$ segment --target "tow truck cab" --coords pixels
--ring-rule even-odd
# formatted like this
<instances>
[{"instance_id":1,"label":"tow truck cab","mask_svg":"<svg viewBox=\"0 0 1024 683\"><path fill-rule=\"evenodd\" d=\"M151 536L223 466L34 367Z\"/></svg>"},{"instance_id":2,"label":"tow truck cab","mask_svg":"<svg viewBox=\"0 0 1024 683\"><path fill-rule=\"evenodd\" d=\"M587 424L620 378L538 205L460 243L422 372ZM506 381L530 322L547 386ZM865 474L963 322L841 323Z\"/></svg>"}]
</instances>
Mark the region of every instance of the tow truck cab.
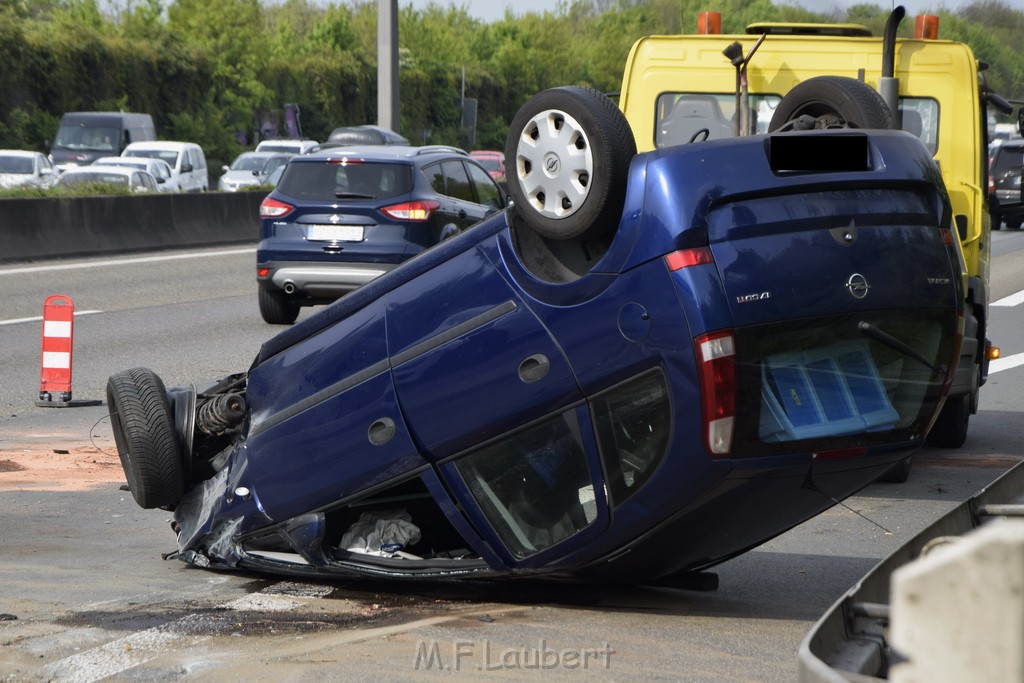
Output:
<instances>
[{"instance_id":1,"label":"tow truck cab","mask_svg":"<svg viewBox=\"0 0 1024 683\"><path fill-rule=\"evenodd\" d=\"M958 447L965 441L969 416L977 410L978 387L986 381L989 358L998 354L986 337L991 230L987 193L987 109L991 104L1008 113L1009 103L985 88L980 65L967 44L938 39L938 17L917 16L914 39L896 39L896 28L904 13L900 6L891 14L885 37L874 37L867 27L849 24L751 24L744 34L721 34L721 13L703 12L698 20L698 35L648 36L635 42L625 65L619 104L632 128L639 152L696 141L770 132L773 115L785 95L798 85L820 76L839 76L857 79L876 89L887 101L897 126L919 137L937 161L952 204L954 221L963 255L967 316L963 355L950 398L928 440L934 445Z\"/></svg>"}]
</instances>

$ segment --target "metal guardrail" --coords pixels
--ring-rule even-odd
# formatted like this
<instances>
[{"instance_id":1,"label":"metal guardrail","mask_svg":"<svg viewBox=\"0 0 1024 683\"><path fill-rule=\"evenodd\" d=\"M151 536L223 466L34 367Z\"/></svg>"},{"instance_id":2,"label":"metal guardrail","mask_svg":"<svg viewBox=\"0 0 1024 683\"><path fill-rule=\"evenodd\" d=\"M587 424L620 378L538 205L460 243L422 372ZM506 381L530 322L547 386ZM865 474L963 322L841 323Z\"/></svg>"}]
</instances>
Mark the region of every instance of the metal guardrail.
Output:
<instances>
[{"instance_id":1,"label":"metal guardrail","mask_svg":"<svg viewBox=\"0 0 1024 683\"><path fill-rule=\"evenodd\" d=\"M862 683L886 680L892 657L886 638L889 616L889 600L890 578L896 569L916 559L927 545L938 539L963 535L982 525L989 518L999 516L1024 516L1024 461L925 529L877 565L832 606L812 628L801 644L798 655L801 683Z\"/></svg>"}]
</instances>

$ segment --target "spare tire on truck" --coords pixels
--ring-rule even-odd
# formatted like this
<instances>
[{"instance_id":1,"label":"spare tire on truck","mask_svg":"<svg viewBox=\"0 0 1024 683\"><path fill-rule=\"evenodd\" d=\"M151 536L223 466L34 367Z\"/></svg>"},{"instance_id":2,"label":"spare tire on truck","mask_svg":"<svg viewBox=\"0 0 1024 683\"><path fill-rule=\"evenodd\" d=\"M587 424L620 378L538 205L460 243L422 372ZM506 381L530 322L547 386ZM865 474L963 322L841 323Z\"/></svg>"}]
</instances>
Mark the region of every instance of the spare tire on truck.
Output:
<instances>
[{"instance_id":1,"label":"spare tire on truck","mask_svg":"<svg viewBox=\"0 0 1024 683\"><path fill-rule=\"evenodd\" d=\"M515 211L531 229L543 237L554 240L606 238L618 226L624 204L628 167L636 151L636 144L628 123L616 104L597 90L579 86L564 86L540 92L524 104L513 119L505 145L507 184Z\"/></svg>"},{"instance_id":2,"label":"spare tire on truck","mask_svg":"<svg viewBox=\"0 0 1024 683\"><path fill-rule=\"evenodd\" d=\"M769 132L838 128L877 129L894 129L895 124L892 114L882 97L873 89L863 82L852 78L835 76L821 76L808 79L799 83L784 96L774 112L769 125Z\"/></svg>"},{"instance_id":3,"label":"spare tire on truck","mask_svg":"<svg viewBox=\"0 0 1024 683\"><path fill-rule=\"evenodd\" d=\"M109 376L106 391L113 435L120 459L132 496L140 507L149 509L175 505L183 496L185 484L184 463L176 433L169 399L163 383L154 372L146 368L133 368Z\"/></svg>"}]
</instances>

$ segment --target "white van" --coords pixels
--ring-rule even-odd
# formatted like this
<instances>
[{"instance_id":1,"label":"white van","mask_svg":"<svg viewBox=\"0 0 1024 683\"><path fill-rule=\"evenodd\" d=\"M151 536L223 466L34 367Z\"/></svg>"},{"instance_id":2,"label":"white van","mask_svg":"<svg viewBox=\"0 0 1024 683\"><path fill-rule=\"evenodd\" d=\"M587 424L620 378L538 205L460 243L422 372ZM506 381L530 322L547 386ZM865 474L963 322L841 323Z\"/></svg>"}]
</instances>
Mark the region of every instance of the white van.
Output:
<instances>
[{"instance_id":1,"label":"white van","mask_svg":"<svg viewBox=\"0 0 1024 683\"><path fill-rule=\"evenodd\" d=\"M162 159L170 165L181 191L190 192L207 191L209 186L209 179L205 155L201 147L195 143L171 141L154 141L128 144L121 156L127 157L148 157Z\"/></svg>"}]
</instances>

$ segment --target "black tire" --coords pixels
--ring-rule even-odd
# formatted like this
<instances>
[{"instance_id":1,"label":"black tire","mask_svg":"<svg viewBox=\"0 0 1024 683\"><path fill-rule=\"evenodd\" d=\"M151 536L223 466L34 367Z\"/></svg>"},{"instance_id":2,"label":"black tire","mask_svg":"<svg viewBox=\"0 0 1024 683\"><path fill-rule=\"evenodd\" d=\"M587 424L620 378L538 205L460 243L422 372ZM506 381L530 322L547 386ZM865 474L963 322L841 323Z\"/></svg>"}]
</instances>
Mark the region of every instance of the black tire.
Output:
<instances>
[{"instance_id":1,"label":"black tire","mask_svg":"<svg viewBox=\"0 0 1024 683\"><path fill-rule=\"evenodd\" d=\"M994 213L991 217L991 230L996 231L1001 230L1002 224L1002 216Z\"/></svg>"},{"instance_id":2,"label":"black tire","mask_svg":"<svg viewBox=\"0 0 1024 683\"><path fill-rule=\"evenodd\" d=\"M260 285L258 289L258 299L260 312L265 322L270 324L289 325L294 323L300 312L301 306L285 293L281 291Z\"/></svg>"},{"instance_id":3,"label":"black tire","mask_svg":"<svg viewBox=\"0 0 1024 683\"><path fill-rule=\"evenodd\" d=\"M769 125L769 131L838 128L879 129L895 129L893 116L881 96L869 86L853 78L834 76L819 76L802 81L789 91L776 108ZM802 116L810 116L814 125L805 125L796 121Z\"/></svg>"},{"instance_id":4,"label":"black tire","mask_svg":"<svg viewBox=\"0 0 1024 683\"><path fill-rule=\"evenodd\" d=\"M903 460L879 477L877 481L889 483L904 483L908 480L912 467L912 456L909 456Z\"/></svg>"},{"instance_id":5,"label":"black tire","mask_svg":"<svg viewBox=\"0 0 1024 683\"><path fill-rule=\"evenodd\" d=\"M173 506L182 498L185 484L183 460L175 432L170 403L163 383L155 373L145 368L134 368L114 374L108 379L106 391L113 434L120 459L131 493L138 505L146 509Z\"/></svg>"},{"instance_id":6,"label":"black tire","mask_svg":"<svg viewBox=\"0 0 1024 683\"><path fill-rule=\"evenodd\" d=\"M628 167L637 149L629 124L615 103L595 89L576 86L566 86L540 92L524 104L513 119L505 144L507 183L515 210L528 226L544 237L555 240L594 239L608 235L618 226L624 205Z\"/></svg>"},{"instance_id":7,"label":"black tire","mask_svg":"<svg viewBox=\"0 0 1024 683\"><path fill-rule=\"evenodd\" d=\"M965 443L968 432L971 409L971 397L969 393L948 398L935 423L926 438L926 443L931 446L947 448L959 448Z\"/></svg>"},{"instance_id":8,"label":"black tire","mask_svg":"<svg viewBox=\"0 0 1024 683\"><path fill-rule=\"evenodd\" d=\"M1022 223L1024 223L1024 219L1018 218L1014 218L1006 220L1006 225L1008 229L1019 230L1021 229Z\"/></svg>"}]
</instances>

